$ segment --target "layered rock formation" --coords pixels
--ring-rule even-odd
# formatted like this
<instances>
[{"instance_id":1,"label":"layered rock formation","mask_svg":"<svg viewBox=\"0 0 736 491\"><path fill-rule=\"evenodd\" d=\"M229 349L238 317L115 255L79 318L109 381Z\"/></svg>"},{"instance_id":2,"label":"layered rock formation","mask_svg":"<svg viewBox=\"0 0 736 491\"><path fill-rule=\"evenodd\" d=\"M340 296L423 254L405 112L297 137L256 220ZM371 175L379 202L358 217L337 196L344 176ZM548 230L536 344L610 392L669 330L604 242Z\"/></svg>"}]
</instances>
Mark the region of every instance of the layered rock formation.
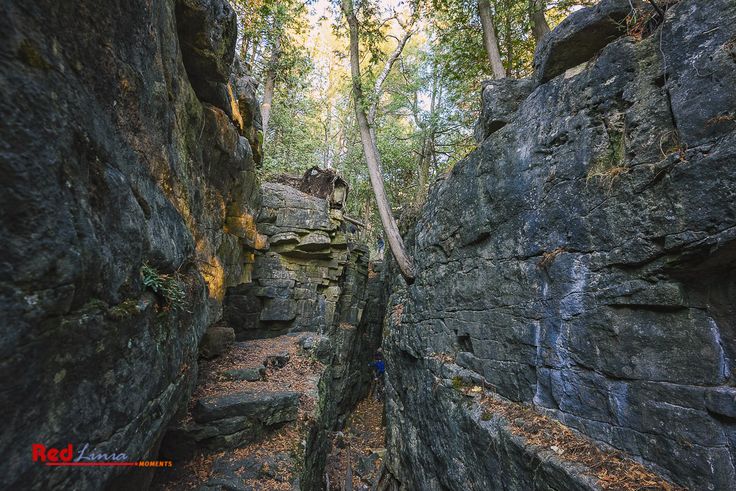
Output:
<instances>
[{"instance_id":1,"label":"layered rock formation","mask_svg":"<svg viewBox=\"0 0 736 491\"><path fill-rule=\"evenodd\" d=\"M356 241L357 235L350 232L339 210L331 210L327 200L306 194L284 184L264 183L262 190L262 206L257 218L256 228L264 243L264 249L255 256L251 281L230 289L227 294L225 318L235 330L238 340L280 335L287 332L308 331L324 333L337 321L355 325L360 321L365 304L364 291L368 265L368 249Z\"/></svg>"},{"instance_id":2,"label":"layered rock formation","mask_svg":"<svg viewBox=\"0 0 736 491\"><path fill-rule=\"evenodd\" d=\"M171 424L162 444L161 457L175 461L174 468L160 471L155 488L165 489L203 485L202 489L282 489L285 482L303 489L324 489L324 469L333 431L341 429L355 404L368 393L372 373L369 363L380 344L386 299L386 282L379 262L368 274L367 247L354 241L355 235L345 232L340 214L330 210L326 200L311 196L284 185L267 183L263 185L263 206L257 222L265 248L255 258L252 281L229 289L226 300L226 319L231 327L213 326L206 335L233 330L243 340L218 352L219 357L205 362L192 402ZM192 467L207 470L209 478L205 481L191 472ZM273 319L285 311L289 317Z\"/></svg>"},{"instance_id":3,"label":"layered rock formation","mask_svg":"<svg viewBox=\"0 0 736 491\"><path fill-rule=\"evenodd\" d=\"M418 274L414 286L393 292L389 333L383 342L388 355L388 418L391 470L406 489L592 489L598 486L586 468L569 464L548 447L529 447L491 412L487 416L457 392L465 381L514 401L527 403L597 441L609 444L675 482L694 489L732 489L736 484L736 421L734 292L736 287L736 61L736 4L729 0L683 0L668 9L664 23L642 41L619 32L614 40L602 8L630 9L627 0L577 12L547 37L537 53L533 80L490 85L484 91L483 119L477 132L483 143L434 188L413 232L412 246ZM598 34L605 43L581 42Z\"/></svg>"},{"instance_id":4,"label":"layered rock formation","mask_svg":"<svg viewBox=\"0 0 736 491\"><path fill-rule=\"evenodd\" d=\"M186 397L195 376L198 343L207 326L219 318L226 287L241 283L258 242L256 232L246 226L259 204L254 154L259 155L256 100L248 84L228 85L236 35L234 14L225 0L107 1L100 2L4 1L0 18L1 153L0 168L2 219L0 226L0 384L5 412L0 447L4 460L1 489L132 489L147 476L146 471L107 467L87 472L72 467L51 469L31 460L31 444L38 443L53 447L87 444L98 453L124 453L131 460L154 458L168 420Z\"/></svg>"}]
</instances>

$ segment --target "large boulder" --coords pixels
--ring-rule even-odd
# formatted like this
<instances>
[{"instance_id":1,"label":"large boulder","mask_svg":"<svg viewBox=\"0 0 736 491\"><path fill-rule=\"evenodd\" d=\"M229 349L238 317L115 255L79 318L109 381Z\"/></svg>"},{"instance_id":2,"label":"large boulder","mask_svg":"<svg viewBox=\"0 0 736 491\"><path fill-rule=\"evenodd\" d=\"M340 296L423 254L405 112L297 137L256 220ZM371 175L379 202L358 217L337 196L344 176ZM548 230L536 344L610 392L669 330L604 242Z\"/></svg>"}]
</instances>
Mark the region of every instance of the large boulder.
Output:
<instances>
[{"instance_id":1,"label":"large boulder","mask_svg":"<svg viewBox=\"0 0 736 491\"><path fill-rule=\"evenodd\" d=\"M299 401L299 393L293 392L245 392L209 396L196 401L191 411L192 419L182 419L176 425L169 427L161 446L161 457L178 461L191 457L198 449L217 450L232 449L247 443L258 441L267 435L269 431L297 418Z\"/></svg>"},{"instance_id":2,"label":"large boulder","mask_svg":"<svg viewBox=\"0 0 736 491\"><path fill-rule=\"evenodd\" d=\"M545 83L568 70L590 60L604 47L617 38L625 34L625 19L634 9L643 6L642 0L603 0L593 6L579 10L569 16L539 43L534 58L535 79L538 84Z\"/></svg>"},{"instance_id":3,"label":"large boulder","mask_svg":"<svg viewBox=\"0 0 736 491\"><path fill-rule=\"evenodd\" d=\"M299 393L293 392L241 392L220 396L215 396L199 399L195 404L192 411L192 415L195 421L201 423L206 423L240 416L249 418L260 422L267 426L295 420L297 413L299 398Z\"/></svg>"},{"instance_id":4,"label":"large boulder","mask_svg":"<svg viewBox=\"0 0 736 491\"><path fill-rule=\"evenodd\" d=\"M206 331L200 343L200 354L206 358L213 358L222 354L235 340L235 336L233 328L225 326L214 325L209 327Z\"/></svg>"},{"instance_id":5,"label":"large boulder","mask_svg":"<svg viewBox=\"0 0 736 491\"><path fill-rule=\"evenodd\" d=\"M184 65L191 84L200 99L227 111L231 106L231 96L228 84L235 51L237 35L237 20L235 12L226 0L176 0L176 23Z\"/></svg>"},{"instance_id":6,"label":"large boulder","mask_svg":"<svg viewBox=\"0 0 736 491\"><path fill-rule=\"evenodd\" d=\"M512 121L520 105L529 95L534 87L533 81L527 78L519 79L506 78L498 80L492 80L484 82L481 94L481 115L476 125L474 134L476 141L480 143L493 133Z\"/></svg>"}]
</instances>

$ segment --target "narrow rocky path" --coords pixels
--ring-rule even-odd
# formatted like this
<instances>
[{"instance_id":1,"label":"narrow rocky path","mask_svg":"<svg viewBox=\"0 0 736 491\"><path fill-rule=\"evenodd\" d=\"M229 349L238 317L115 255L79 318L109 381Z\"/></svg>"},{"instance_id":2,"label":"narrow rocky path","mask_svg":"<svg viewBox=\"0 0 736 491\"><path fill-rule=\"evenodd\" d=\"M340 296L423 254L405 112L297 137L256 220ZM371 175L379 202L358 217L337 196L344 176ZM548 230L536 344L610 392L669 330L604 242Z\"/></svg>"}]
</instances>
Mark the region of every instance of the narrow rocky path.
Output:
<instances>
[{"instance_id":1,"label":"narrow rocky path","mask_svg":"<svg viewBox=\"0 0 736 491\"><path fill-rule=\"evenodd\" d=\"M325 366L311 356L313 335L304 333L235 343L216 359L202 362L198 385L194 391L186 413L163 442L162 454L169 453L177 463L172 470L162 472L156 477L155 489L164 490L196 489L203 490L289 490L298 488L307 436L314 421L318 395L318 381Z\"/></svg>"},{"instance_id":2,"label":"narrow rocky path","mask_svg":"<svg viewBox=\"0 0 736 491\"><path fill-rule=\"evenodd\" d=\"M383 400L380 400L373 395L369 396L360 401L351 415L344 431L335 433L332 439L332 450L327 459L326 470L328 490L334 490L345 489L348 477L352 477L352 489L356 491L371 489L378 478L385 458L385 428Z\"/></svg>"}]
</instances>

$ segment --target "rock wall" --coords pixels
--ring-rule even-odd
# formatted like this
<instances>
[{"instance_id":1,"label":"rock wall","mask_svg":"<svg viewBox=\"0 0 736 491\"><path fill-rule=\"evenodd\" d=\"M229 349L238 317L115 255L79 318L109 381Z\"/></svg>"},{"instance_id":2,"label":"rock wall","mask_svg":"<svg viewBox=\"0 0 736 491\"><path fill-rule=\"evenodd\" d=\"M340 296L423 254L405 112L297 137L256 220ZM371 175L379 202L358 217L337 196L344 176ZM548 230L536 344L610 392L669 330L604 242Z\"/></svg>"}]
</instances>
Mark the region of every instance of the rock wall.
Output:
<instances>
[{"instance_id":1,"label":"rock wall","mask_svg":"<svg viewBox=\"0 0 736 491\"><path fill-rule=\"evenodd\" d=\"M247 226L259 204L254 155L259 156L257 107L252 84L243 73L230 74L236 34L235 15L225 0L81 1L4 1L0 18L0 121L0 171L2 218L0 225L0 383L5 420L0 437L0 453L4 458L0 489L132 489L147 479L147 473L137 469L127 474L119 468L50 468L31 460L31 445L38 443L53 447L88 445L99 453L124 453L132 460L155 458L158 443L171 416L186 397L196 374L196 348L205 328L220 317L225 288L243 282L258 238Z\"/></svg>"},{"instance_id":2,"label":"rock wall","mask_svg":"<svg viewBox=\"0 0 736 491\"><path fill-rule=\"evenodd\" d=\"M353 280L360 271L349 267L342 283L349 293L341 297L336 320L326 335L331 350L324 360L327 366L319 381L319 400L315 424L312 428L307 441L305 463L300 485L305 491L325 489L325 465L330 448L332 432L342 430L355 405L369 393L372 375L370 364L382 341L382 331L387 299L387 278L382 263L372 263L371 276L360 281ZM364 298L365 310L359 322L355 323L352 311L355 298Z\"/></svg>"},{"instance_id":3,"label":"rock wall","mask_svg":"<svg viewBox=\"0 0 736 491\"><path fill-rule=\"evenodd\" d=\"M675 482L693 489L733 489L736 485L736 372L736 328L733 303L736 290L736 37L736 4L730 0L683 0L668 9L664 23L642 40L609 30L615 12L630 11L629 1L607 1L574 14L545 39L535 58L536 75L529 80L493 82L483 90L483 116L476 133L483 143L433 189L409 241L418 274L411 288L394 290L384 348L387 353L389 449L392 473L408 489L596 489L598 484L546 448L530 447L502 423L486 421L452 389L453 378L460 375L508 399L529 404L595 440L619 449Z\"/></svg>"},{"instance_id":4,"label":"rock wall","mask_svg":"<svg viewBox=\"0 0 736 491\"><path fill-rule=\"evenodd\" d=\"M262 206L255 225L263 248L255 255L251 280L227 291L225 318L235 330L237 339L248 339L281 335L288 332L309 331L323 334L337 321L357 326L361 318L366 301L363 297L368 265L368 251L366 246L358 243L356 235L348 230L339 210L331 210L327 201L304 193L284 184L264 183L262 187Z\"/></svg>"}]
</instances>

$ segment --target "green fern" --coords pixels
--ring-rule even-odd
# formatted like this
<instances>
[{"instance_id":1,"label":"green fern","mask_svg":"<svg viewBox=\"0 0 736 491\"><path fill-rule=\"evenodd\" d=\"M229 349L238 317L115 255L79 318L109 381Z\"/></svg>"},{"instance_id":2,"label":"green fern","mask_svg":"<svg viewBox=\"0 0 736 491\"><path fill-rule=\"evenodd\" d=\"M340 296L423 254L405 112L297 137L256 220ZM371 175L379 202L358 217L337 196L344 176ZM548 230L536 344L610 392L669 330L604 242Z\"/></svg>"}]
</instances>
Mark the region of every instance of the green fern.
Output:
<instances>
[{"instance_id":1,"label":"green fern","mask_svg":"<svg viewBox=\"0 0 736 491\"><path fill-rule=\"evenodd\" d=\"M185 310L184 306L186 294L181 283L176 275L172 275L161 273L147 263L143 263L140 271L143 283L147 287L160 296L165 300L167 310L181 311Z\"/></svg>"}]
</instances>

